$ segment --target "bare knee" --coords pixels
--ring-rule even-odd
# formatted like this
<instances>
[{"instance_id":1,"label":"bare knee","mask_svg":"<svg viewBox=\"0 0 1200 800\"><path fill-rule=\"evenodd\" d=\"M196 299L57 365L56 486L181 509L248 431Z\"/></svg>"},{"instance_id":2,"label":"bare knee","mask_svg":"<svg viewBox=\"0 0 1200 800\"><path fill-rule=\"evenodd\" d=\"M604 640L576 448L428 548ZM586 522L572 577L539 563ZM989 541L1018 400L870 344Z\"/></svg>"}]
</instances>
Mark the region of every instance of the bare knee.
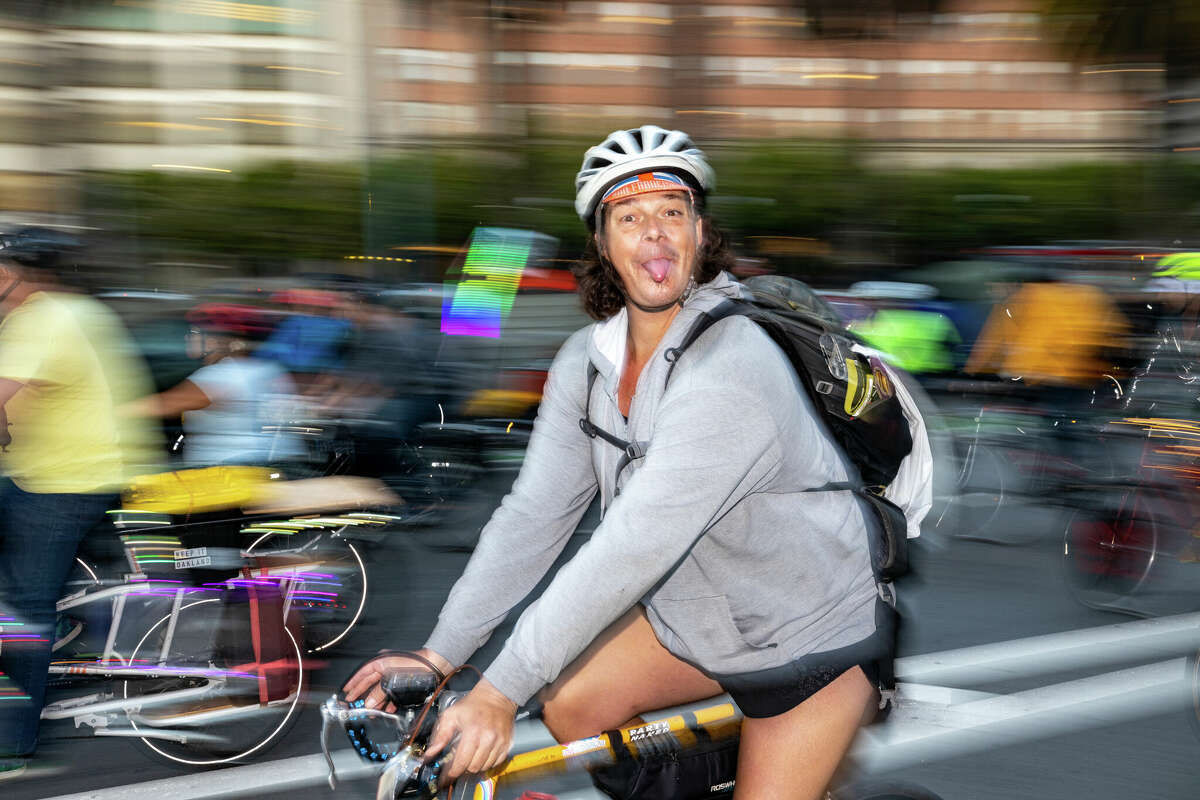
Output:
<instances>
[{"instance_id":1,"label":"bare knee","mask_svg":"<svg viewBox=\"0 0 1200 800\"><path fill-rule=\"evenodd\" d=\"M561 743L591 736L623 725L636 715L636 711L630 704L611 697L600 697L569 682L564 685L553 685L544 689L539 698L542 703L542 720L556 740Z\"/></svg>"}]
</instances>

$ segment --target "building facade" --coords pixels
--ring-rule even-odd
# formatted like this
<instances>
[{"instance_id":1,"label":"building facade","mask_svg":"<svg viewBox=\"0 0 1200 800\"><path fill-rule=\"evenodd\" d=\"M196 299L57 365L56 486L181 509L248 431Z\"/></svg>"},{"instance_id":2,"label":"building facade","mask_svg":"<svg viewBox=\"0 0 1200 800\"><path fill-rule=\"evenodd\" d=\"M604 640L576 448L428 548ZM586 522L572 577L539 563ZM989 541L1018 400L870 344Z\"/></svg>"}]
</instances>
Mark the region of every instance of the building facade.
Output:
<instances>
[{"instance_id":1,"label":"building facade","mask_svg":"<svg viewBox=\"0 0 1200 800\"><path fill-rule=\"evenodd\" d=\"M271 159L353 160L381 147L468 135L523 137L602 132L648 121L686 129L701 138L856 137L875 162L889 166L1010 165L1078 159L1126 158L1156 144L1161 119L1163 70L1156 64L1077 64L1045 37L1032 0L941 0L925 3L847 4L851 11L817 14L810 9L843 5L765 0L724 0L712 3L539 0L80 0L76 2L7 4L0 21L0 213L49 211L72 207L72 172L102 169L227 170L249 161ZM892 5L917 11L878 11Z\"/></svg>"}]
</instances>

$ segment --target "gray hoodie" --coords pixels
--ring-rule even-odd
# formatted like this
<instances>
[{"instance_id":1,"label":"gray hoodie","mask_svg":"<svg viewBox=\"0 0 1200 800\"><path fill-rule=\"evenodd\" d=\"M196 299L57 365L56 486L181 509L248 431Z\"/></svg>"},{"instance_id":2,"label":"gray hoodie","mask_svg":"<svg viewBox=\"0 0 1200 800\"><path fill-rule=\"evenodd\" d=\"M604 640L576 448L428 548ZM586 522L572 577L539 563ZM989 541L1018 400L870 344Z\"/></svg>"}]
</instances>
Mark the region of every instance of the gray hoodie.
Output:
<instances>
[{"instance_id":1,"label":"gray hoodie","mask_svg":"<svg viewBox=\"0 0 1200 800\"><path fill-rule=\"evenodd\" d=\"M681 340L698 314L742 293L740 285L724 274L699 288L680 311L639 378L627 422L618 409L617 392L627 333L626 311L571 335L554 359L521 474L485 528L465 572L453 588L426 646L458 665L468 659L552 565L598 490L605 514L590 539L558 573L540 598L525 611L503 649L484 674L501 692L520 705L561 673L604 629L635 604L642 603L657 637L669 651L714 675L732 675L780 666L807 654L840 648L860 641L874 632L876 588L870 565L864 515L849 492L802 492L848 476L848 467L813 408L785 356L754 322L737 316L722 322L686 350L663 391L669 363L664 353ZM620 438L645 444L645 454L616 474L622 451L582 432L589 359L598 371L589 407L592 423Z\"/></svg>"}]
</instances>

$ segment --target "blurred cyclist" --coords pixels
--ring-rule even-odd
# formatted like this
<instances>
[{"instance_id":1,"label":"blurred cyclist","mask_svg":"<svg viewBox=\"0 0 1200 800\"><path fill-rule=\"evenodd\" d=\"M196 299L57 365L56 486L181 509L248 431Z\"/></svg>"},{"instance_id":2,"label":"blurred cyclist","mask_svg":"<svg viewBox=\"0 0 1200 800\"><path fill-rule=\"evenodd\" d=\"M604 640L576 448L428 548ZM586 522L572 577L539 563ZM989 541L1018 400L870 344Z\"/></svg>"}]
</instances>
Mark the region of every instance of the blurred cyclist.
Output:
<instances>
[{"instance_id":1,"label":"blurred cyclist","mask_svg":"<svg viewBox=\"0 0 1200 800\"><path fill-rule=\"evenodd\" d=\"M961 336L951 319L944 313L945 305L934 300L938 291L931 286L887 281L858 283L850 288L853 295L873 298L874 315L848 326L867 343L887 354L895 364L918 378L946 373L956 368L955 349L961 342Z\"/></svg>"},{"instance_id":2,"label":"blurred cyclist","mask_svg":"<svg viewBox=\"0 0 1200 800\"><path fill-rule=\"evenodd\" d=\"M54 232L27 229L3 240L0 254L0 370L0 440L4 478L0 483L0 617L12 617L21 627L0 624L0 670L7 675L0 688L7 702L0 703L0 777L17 773L35 748L51 653L56 603L84 534L101 522L129 477L154 469L158 439L149 425L117 414L117 406L152 389L144 367L128 355L134 351L118 318L102 304L67 287L75 267L71 255L56 244Z\"/></svg>"},{"instance_id":3,"label":"blurred cyclist","mask_svg":"<svg viewBox=\"0 0 1200 800\"><path fill-rule=\"evenodd\" d=\"M1187 252L1172 254L1160 259L1150 280L1143 291L1155 297L1161 326L1169 329L1175 338L1195 342L1200 340L1200 270L1200 253Z\"/></svg>"},{"instance_id":4,"label":"blurred cyclist","mask_svg":"<svg viewBox=\"0 0 1200 800\"><path fill-rule=\"evenodd\" d=\"M339 368L345 351L353 336L353 324L342 316L344 298L337 292L313 289L294 289L273 294L271 300L289 307L290 312L276 327L258 350L259 358L275 361L290 372L301 390L324 394L328 387L321 379Z\"/></svg>"},{"instance_id":5,"label":"blurred cyclist","mask_svg":"<svg viewBox=\"0 0 1200 800\"><path fill-rule=\"evenodd\" d=\"M172 417L183 415L184 439L183 460L188 468L215 465L262 465L281 462L298 454L300 447L285 434L264 433L263 426L279 422L279 404L296 393L288 374L277 363L255 357L253 346L270 332L272 326L262 310L252 306L212 303L198 306L187 314L191 327L188 337L188 355L202 361L204 366L174 387L131 404L126 409L133 415Z\"/></svg>"},{"instance_id":6,"label":"blurred cyclist","mask_svg":"<svg viewBox=\"0 0 1200 800\"><path fill-rule=\"evenodd\" d=\"M1043 280L1028 282L995 306L974 346L966 366L968 373L991 373L1016 380L1063 411L1082 404L1085 392L1094 388L1111 368L1110 354L1122 347L1129 325L1112 300L1101 290L1093 286L1065 282L1047 274Z\"/></svg>"},{"instance_id":7,"label":"blurred cyclist","mask_svg":"<svg viewBox=\"0 0 1200 800\"><path fill-rule=\"evenodd\" d=\"M650 710L730 692L745 715L738 754L737 796L748 798L819 798L875 700L875 666L890 655L891 617L881 610L868 553L867 520L849 492L808 491L849 477L850 468L816 415L787 359L754 322L734 317L700 338L679 361L668 388L664 382L677 344L700 314L743 292L725 271L734 263L723 235L703 211L715 177L703 154L683 132L645 126L615 133L587 153L577 180L576 209L593 234L578 279L586 310L600 321L569 338L554 360L521 474L483 532L472 560L453 590L421 655L444 671L467 660L550 567L596 493L600 492L604 518L592 536L521 617L505 646L474 689L440 718L427 758L458 738L446 774L474 773L503 762L511 743L514 712L544 686L544 721L560 742L615 728ZM414 662L393 655L372 661L347 682L347 695L381 705L380 675ZM606 432L636 443L629 453L580 431L584 417Z\"/></svg>"},{"instance_id":8,"label":"blurred cyclist","mask_svg":"<svg viewBox=\"0 0 1200 800\"><path fill-rule=\"evenodd\" d=\"M418 321L381 303L376 295L362 291L346 301L346 311L354 326L354 336L340 368L327 376L327 380L314 386L313 392L319 391L326 411L351 421L357 471L364 475L383 476L396 467L394 452L398 442L410 435L414 426L425 420L437 404L428 398L430 365L436 346Z\"/></svg>"}]
</instances>

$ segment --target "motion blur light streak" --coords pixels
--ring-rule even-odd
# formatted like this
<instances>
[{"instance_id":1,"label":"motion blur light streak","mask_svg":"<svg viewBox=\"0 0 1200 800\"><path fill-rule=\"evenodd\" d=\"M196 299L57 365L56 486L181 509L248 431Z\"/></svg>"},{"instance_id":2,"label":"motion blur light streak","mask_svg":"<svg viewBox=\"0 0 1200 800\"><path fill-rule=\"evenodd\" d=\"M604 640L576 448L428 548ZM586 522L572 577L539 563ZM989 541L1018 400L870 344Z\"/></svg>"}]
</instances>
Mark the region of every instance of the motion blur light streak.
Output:
<instances>
[{"instance_id":1,"label":"motion blur light streak","mask_svg":"<svg viewBox=\"0 0 1200 800\"><path fill-rule=\"evenodd\" d=\"M342 73L338 71L332 70L292 66L278 65L269 65L264 67L265 69L278 70L294 71L334 75L341 75Z\"/></svg>"},{"instance_id":2,"label":"motion blur light streak","mask_svg":"<svg viewBox=\"0 0 1200 800\"><path fill-rule=\"evenodd\" d=\"M875 75L856 73L820 73L816 74L809 74L801 76L804 80L829 79L873 80L877 80L879 76Z\"/></svg>"},{"instance_id":3,"label":"motion blur light streak","mask_svg":"<svg viewBox=\"0 0 1200 800\"><path fill-rule=\"evenodd\" d=\"M1081 75L1108 74L1115 73L1157 73L1166 72L1165 68L1115 68L1113 69L1085 70L1080 72Z\"/></svg>"},{"instance_id":4,"label":"motion blur light streak","mask_svg":"<svg viewBox=\"0 0 1200 800\"><path fill-rule=\"evenodd\" d=\"M394 246L389 249L396 250L437 254L458 254L463 252L463 248L459 247L444 245L414 245L410 246Z\"/></svg>"},{"instance_id":5,"label":"motion blur light streak","mask_svg":"<svg viewBox=\"0 0 1200 800\"><path fill-rule=\"evenodd\" d=\"M750 17L734 19L733 25L738 26L746 26L750 25L759 26L792 27L807 27L808 23L804 20L779 19L759 18Z\"/></svg>"},{"instance_id":6,"label":"motion blur light streak","mask_svg":"<svg viewBox=\"0 0 1200 800\"><path fill-rule=\"evenodd\" d=\"M263 119L232 117L200 117L199 119L210 121L220 121L276 127L313 128L311 129L338 131L342 130L341 127L310 124L306 123Z\"/></svg>"},{"instance_id":7,"label":"motion blur light streak","mask_svg":"<svg viewBox=\"0 0 1200 800\"><path fill-rule=\"evenodd\" d=\"M1175 434L1188 438L1200 438L1200 425L1187 420L1160 418L1128 418L1114 421L1114 424L1140 427L1144 429L1153 437L1176 438Z\"/></svg>"},{"instance_id":8,"label":"motion blur light streak","mask_svg":"<svg viewBox=\"0 0 1200 800\"><path fill-rule=\"evenodd\" d=\"M499 338L502 320L510 311L522 273L528 261L532 247L528 231L494 228L479 228L474 233L462 267L462 277L451 298L443 301L442 332L448 335L462 335Z\"/></svg>"},{"instance_id":9,"label":"motion blur light streak","mask_svg":"<svg viewBox=\"0 0 1200 800\"><path fill-rule=\"evenodd\" d=\"M609 16L600 16L599 22L604 23L626 23L641 24L664 25L672 25L675 20L665 18L642 16Z\"/></svg>"},{"instance_id":10,"label":"motion blur light streak","mask_svg":"<svg viewBox=\"0 0 1200 800\"><path fill-rule=\"evenodd\" d=\"M189 165L169 164L152 164L151 167L158 169L175 169L195 171L215 172L222 173L232 173L230 169Z\"/></svg>"},{"instance_id":11,"label":"motion blur light streak","mask_svg":"<svg viewBox=\"0 0 1200 800\"><path fill-rule=\"evenodd\" d=\"M140 127L173 130L200 131L219 131L223 129L215 126L207 126L182 123L177 123L150 121L115 121L104 124L131 127Z\"/></svg>"},{"instance_id":12,"label":"motion blur light streak","mask_svg":"<svg viewBox=\"0 0 1200 800\"><path fill-rule=\"evenodd\" d=\"M31 700L30 696L22 693L20 689L13 684L10 678L4 673L0 671L0 700Z\"/></svg>"},{"instance_id":13,"label":"motion blur light streak","mask_svg":"<svg viewBox=\"0 0 1200 800\"><path fill-rule=\"evenodd\" d=\"M317 15L313 11L294 9L284 6L266 5L232 2L228 0L178 0L173 10L179 13L250 21L289 24L302 24L310 21Z\"/></svg>"}]
</instances>

